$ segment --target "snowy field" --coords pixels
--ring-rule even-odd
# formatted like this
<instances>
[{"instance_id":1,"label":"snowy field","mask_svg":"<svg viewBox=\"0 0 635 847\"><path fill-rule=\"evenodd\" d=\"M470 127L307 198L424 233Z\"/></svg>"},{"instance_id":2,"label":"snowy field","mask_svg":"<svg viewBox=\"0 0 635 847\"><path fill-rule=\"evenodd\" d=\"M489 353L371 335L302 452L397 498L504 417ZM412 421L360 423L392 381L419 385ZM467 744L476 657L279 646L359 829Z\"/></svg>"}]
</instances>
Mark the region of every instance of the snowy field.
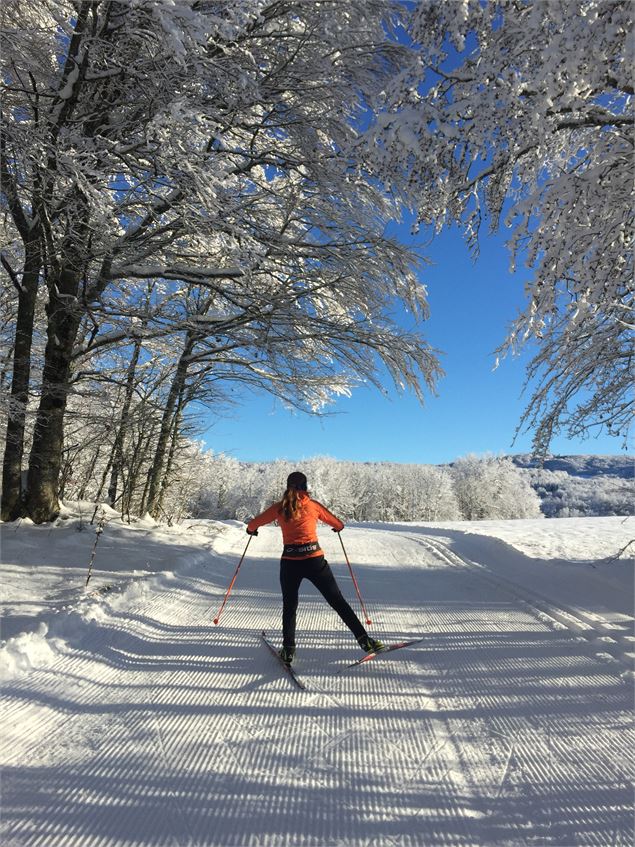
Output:
<instances>
[{"instance_id":1,"label":"snowy field","mask_svg":"<svg viewBox=\"0 0 635 847\"><path fill-rule=\"evenodd\" d=\"M359 647L310 585L302 588L296 668L309 690L297 691L258 638L263 628L279 640L278 529L265 528L254 538L218 628L212 622L247 539L240 523L193 521L171 529L141 522L129 528L112 515L95 550L93 575L86 590L84 584L96 535L74 509L55 527L16 523L2 525L2 739L2 816L0 842L6 847L113 847L121 845L253 847L435 847L439 845L613 845L633 844L633 565L626 547L635 534L635 518L595 518L498 522L348 526L342 535L377 636L387 642L425 635L424 642L339 674L343 666L360 655ZM323 527L321 541L346 596L359 608L337 537Z\"/></svg>"}]
</instances>

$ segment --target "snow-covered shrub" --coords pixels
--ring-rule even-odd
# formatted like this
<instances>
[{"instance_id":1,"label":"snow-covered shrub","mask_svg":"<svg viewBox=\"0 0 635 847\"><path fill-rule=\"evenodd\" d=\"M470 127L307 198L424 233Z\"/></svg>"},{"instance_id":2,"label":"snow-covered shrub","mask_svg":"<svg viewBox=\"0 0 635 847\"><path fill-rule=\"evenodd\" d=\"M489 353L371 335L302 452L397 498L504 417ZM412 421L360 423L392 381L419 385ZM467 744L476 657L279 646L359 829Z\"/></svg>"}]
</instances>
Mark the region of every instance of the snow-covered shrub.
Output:
<instances>
[{"instance_id":1,"label":"snow-covered shrub","mask_svg":"<svg viewBox=\"0 0 635 847\"><path fill-rule=\"evenodd\" d=\"M526 477L513 463L510 458L489 456L483 457L469 455L458 460L452 467L455 490L462 516L468 520L526 518L533 518L541 515L539 498Z\"/></svg>"}]
</instances>

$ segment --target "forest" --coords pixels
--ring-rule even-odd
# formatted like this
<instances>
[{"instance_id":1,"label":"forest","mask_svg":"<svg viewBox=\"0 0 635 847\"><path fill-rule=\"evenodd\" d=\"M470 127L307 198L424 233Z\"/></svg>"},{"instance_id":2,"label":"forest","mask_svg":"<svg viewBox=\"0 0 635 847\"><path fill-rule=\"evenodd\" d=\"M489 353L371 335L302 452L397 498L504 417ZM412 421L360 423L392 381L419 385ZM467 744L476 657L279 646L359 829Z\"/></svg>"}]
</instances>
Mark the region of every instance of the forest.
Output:
<instances>
[{"instance_id":1,"label":"forest","mask_svg":"<svg viewBox=\"0 0 635 847\"><path fill-rule=\"evenodd\" d=\"M635 464L632 457L552 457L538 463L528 455L498 456L465 456L448 465L347 462L321 457L298 463L280 461L266 464L239 463L223 455L204 454L199 457L197 477L198 496L189 506L192 514L203 517L244 519L258 513L280 497L287 474L299 464L308 475L313 493L344 519L356 521L408 521L501 520L544 517L548 518L635 515Z\"/></svg>"},{"instance_id":2,"label":"forest","mask_svg":"<svg viewBox=\"0 0 635 847\"><path fill-rule=\"evenodd\" d=\"M246 521L280 499L289 473L300 468L308 477L311 493L344 520L364 522L490 520L635 515L635 464L632 457L594 456L552 457L537 462L531 455L493 456L468 455L446 465L354 462L319 456L296 462L284 459L261 463L240 462L233 457L207 450L202 443L192 442L179 454L171 484L166 490L159 520L172 525L189 518ZM97 453L75 466L73 478L65 481L64 496L82 510L86 519L94 523L103 515L115 516L103 506L97 492L108 460ZM119 506L119 515L128 523L136 523L137 515Z\"/></svg>"}]
</instances>

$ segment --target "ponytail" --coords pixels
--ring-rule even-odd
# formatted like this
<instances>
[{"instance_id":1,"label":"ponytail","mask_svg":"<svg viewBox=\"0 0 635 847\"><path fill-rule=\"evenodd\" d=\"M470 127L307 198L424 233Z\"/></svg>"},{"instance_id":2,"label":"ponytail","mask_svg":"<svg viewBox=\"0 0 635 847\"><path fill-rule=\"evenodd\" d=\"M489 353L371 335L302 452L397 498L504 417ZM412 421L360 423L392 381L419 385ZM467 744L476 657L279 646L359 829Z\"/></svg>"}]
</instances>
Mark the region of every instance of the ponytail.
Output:
<instances>
[{"instance_id":1,"label":"ponytail","mask_svg":"<svg viewBox=\"0 0 635 847\"><path fill-rule=\"evenodd\" d=\"M302 473L297 471L290 474L287 480L287 487L280 505L280 512L283 513L287 520L295 519L300 509L300 502L299 491L307 492L307 477Z\"/></svg>"},{"instance_id":2,"label":"ponytail","mask_svg":"<svg viewBox=\"0 0 635 847\"><path fill-rule=\"evenodd\" d=\"M294 488L287 488L280 505L280 510L284 515L287 520L295 519L300 509L300 499L298 490Z\"/></svg>"}]
</instances>

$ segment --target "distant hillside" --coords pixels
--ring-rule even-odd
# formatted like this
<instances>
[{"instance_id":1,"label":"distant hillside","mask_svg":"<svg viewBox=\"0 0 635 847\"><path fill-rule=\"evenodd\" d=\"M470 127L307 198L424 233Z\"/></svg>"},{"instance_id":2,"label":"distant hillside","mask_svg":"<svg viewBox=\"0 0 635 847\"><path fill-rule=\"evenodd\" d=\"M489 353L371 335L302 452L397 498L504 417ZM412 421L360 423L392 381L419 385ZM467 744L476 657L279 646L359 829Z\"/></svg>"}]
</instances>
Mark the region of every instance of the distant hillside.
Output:
<instances>
[{"instance_id":1,"label":"distant hillside","mask_svg":"<svg viewBox=\"0 0 635 847\"><path fill-rule=\"evenodd\" d=\"M518 454L510 457L517 466L523 468L542 468L549 471L564 471L569 474L586 478L599 475L616 476L633 480L635 471L635 457L608 455L603 456L593 455L553 456L540 463L529 454Z\"/></svg>"},{"instance_id":2,"label":"distant hillside","mask_svg":"<svg viewBox=\"0 0 635 847\"><path fill-rule=\"evenodd\" d=\"M593 455L553 456L539 463L529 453L510 456L516 466L528 475L532 486L540 498L542 512L548 517L602 516L613 515L635 515L635 460L628 456L597 456Z\"/></svg>"}]
</instances>

